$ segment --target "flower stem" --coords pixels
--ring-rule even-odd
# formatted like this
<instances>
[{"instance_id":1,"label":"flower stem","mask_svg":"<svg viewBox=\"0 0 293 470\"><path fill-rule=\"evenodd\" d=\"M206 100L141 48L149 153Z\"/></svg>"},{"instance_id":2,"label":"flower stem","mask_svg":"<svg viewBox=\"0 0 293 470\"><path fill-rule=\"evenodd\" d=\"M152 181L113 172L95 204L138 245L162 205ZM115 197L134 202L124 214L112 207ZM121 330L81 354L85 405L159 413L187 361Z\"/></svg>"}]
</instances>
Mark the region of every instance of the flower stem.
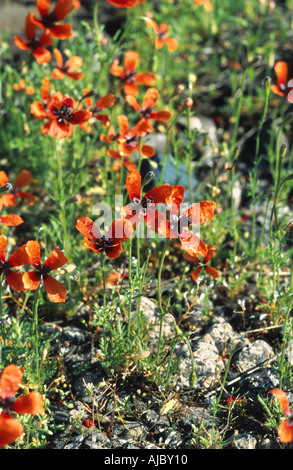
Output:
<instances>
[{"instance_id":1,"label":"flower stem","mask_svg":"<svg viewBox=\"0 0 293 470\"><path fill-rule=\"evenodd\" d=\"M161 257L158 272L158 302L160 313L160 318L159 335L157 353L157 364L159 363L160 351L162 336L163 325L163 321L165 314L163 309L162 300L161 278L163 265L167 251L169 243L169 239L167 238L165 242L165 243Z\"/></svg>"},{"instance_id":2,"label":"flower stem","mask_svg":"<svg viewBox=\"0 0 293 470\"><path fill-rule=\"evenodd\" d=\"M35 289L34 296L32 309L33 319L33 339L35 348L36 370L36 375L39 381L39 335L38 314L39 294L40 284L36 290Z\"/></svg>"}]
</instances>

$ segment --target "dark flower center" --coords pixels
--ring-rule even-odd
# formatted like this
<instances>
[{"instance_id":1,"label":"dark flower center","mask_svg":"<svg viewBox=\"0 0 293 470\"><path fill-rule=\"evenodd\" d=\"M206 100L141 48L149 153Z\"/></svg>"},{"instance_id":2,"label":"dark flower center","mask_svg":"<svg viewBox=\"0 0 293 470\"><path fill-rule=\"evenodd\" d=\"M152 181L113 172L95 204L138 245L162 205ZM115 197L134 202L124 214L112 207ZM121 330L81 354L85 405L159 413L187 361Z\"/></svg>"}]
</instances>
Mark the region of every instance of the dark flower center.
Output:
<instances>
[{"instance_id":1,"label":"dark flower center","mask_svg":"<svg viewBox=\"0 0 293 470\"><path fill-rule=\"evenodd\" d=\"M105 250L108 248L111 248L115 246L114 239L108 236L103 235L96 243L98 245L99 249L104 251Z\"/></svg>"},{"instance_id":2,"label":"dark flower center","mask_svg":"<svg viewBox=\"0 0 293 470\"><path fill-rule=\"evenodd\" d=\"M188 215L189 216L184 216L178 217L178 216L174 214L172 215L171 216L170 228L172 231L176 231L179 234L181 234L184 229L191 225L192 221L191 217Z\"/></svg>"},{"instance_id":3,"label":"dark flower center","mask_svg":"<svg viewBox=\"0 0 293 470\"><path fill-rule=\"evenodd\" d=\"M27 46L34 50L38 48L40 44L39 43L39 37L37 36L35 36L27 40Z\"/></svg>"},{"instance_id":4,"label":"dark flower center","mask_svg":"<svg viewBox=\"0 0 293 470\"><path fill-rule=\"evenodd\" d=\"M148 118L150 118L150 113L152 112L152 108L150 106L148 107L147 108L142 110L140 113L141 113L143 117Z\"/></svg>"},{"instance_id":5,"label":"dark flower center","mask_svg":"<svg viewBox=\"0 0 293 470\"><path fill-rule=\"evenodd\" d=\"M35 265L35 269L39 272L37 273L41 276L46 277L51 270L50 266L46 265L42 265L40 264L36 266Z\"/></svg>"},{"instance_id":6,"label":"dark flower center","mask_svg":"<svg viewBox=\"0 0 293 470\"><path fill-rule=\"evenodd\" d=\"M125 72L125 81L129 82L133 82L134 80L134 76L135 78L136 72L133 70L129 72Z\"/></svg>"},{"instance_id":7,"label":"dark flower center","mask_svg":"<svg viewBox=\"0 0 293 470\"><path fill-rule=\"evenodd\" d=\"M126 145L134 147L136 146L139 139L139 135L138 137L136 134L132 136L126 135L125 134Z\"/></svg>"},{"instance_id":8,"label":"dark flower center","mask_svg":"<svg viewBox=\"0 0 293 470\"><path fill-rule=\"evenodd\" d=\"M143 216L144 216L147 214L147 210L148 206L152 204L154 202L153 199L144 197L141 201L139 198L133 198L133 202L135 205L133 209L132 208L132 212L134 215L139 213L140 211Z\"/></svg>"},{"instance_id":9,"label":"dark flower center","mask_svg":"<svg viewBox=\"0 0 293 470\"><path fill-rule=\"evenodd\" d=\"M42 19L41 21L44 27L48 28L52 26L54 26L54 24L57 20L57 17L55 13L53 12L52 11L49 15L42 17Z\"/></svg>"},{"instance_id":10,"label":"dark flower center","mask_svg":"<svg viewBox=\"0 0 293 470\"><path fill-rule=\"evenodd\" d=\"M68 122L72 121L73 117L73 111L71 107L67 105L64 105L59 108L54 108L53 110L53 114L57 116L58 116L57 122L59 123L57 124L63 124L65 120L66 121Z\"/></svg>"},{"instance_id":11,"label":"dark flower center","mask_svg":"<svg viewBox=\"0 0 293 470\"><path fill-rule=\"evenodd\" d=\"M0 261L0 274L1 276L3 272L7 272L8 271L13 267L11 262L7 261Z\"/></svg>"},{"instance_id":12,"label":"dark flower center","mask_svg":"<svg viewBox=\"0 0 293 470\"><path fill-rule=\"evenodd\" d=\"M7 413L14 410L15 397L9 397L7 398L0 398L0 408L2 408L2 412Z\"/></svg>"}]
</instances>

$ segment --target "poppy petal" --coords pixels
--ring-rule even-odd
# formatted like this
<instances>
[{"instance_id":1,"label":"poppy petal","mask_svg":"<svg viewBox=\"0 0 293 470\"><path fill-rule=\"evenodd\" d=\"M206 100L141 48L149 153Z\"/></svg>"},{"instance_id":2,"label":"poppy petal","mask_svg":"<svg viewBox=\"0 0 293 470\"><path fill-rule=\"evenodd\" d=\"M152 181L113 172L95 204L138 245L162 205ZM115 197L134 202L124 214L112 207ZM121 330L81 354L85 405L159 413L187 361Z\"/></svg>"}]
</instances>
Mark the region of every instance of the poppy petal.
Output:
<instances>
[{"instance_id":1,"label":"poppy petal","mask_svg":"<svg viewBox=\"0 0 293 470\"><path fill-rule=\"evenodd\" d=\"M43 64L44 63L50 62L51 58L51 52L46 49L42 47L39 47L33 50L33 55L39 65Z\"/></svg>"},{"instance_id":2,"label":"poppy petal","mask_svg":"<svg viewBox=\"0 0 293 470\"><path fill-rule=\"evenodd\" d=\"M115 95L110 93L102 97L96 102L95 106L99 107L100 110L113 106L116 100Z\"/></svg>"},{"instance_id":3,"label":"poppy petal","mask_svg":"<svg viewBox=\"0 0 293 470\"><path fill-rule=\"evenodd\" d=\"M39 42L39 46L43 47L52 46L53 44L53 40L50 34L50 32L51 31L47 30L40 36Z\"/></svg>"},{"instance_id":4,"label":"poppy petal","mask_svg":"<svg viewBox=\"0 0 293 470\"><path fill-rule=\"evenodd\" d=\"M202 255L202 256L206 256L207 252L207 248L205 244L192 232L187 230L182 230L182 231L178 236L181 242L182 247L185 251L193 256Z\"/></svg>"},{"instance_id":5,"label":"poppy petal","mask_svg":"<svg viewBox=\"0 0 293 470\"><path fill-rule=\"evenodd\" d=\"M67 263L68 259L66 257L58 248L55 248L48 257L44 263L44 266L48 266L53 270L57 269L63 266Z\"/></svg>"},{"instance_id":6,"label":"poppy petal","mask_svg":"<svg viewBox=\"0 0 293 470\"><path fill-rule=\"evenodd\" d=\"M204 260L205 263L208 263L215 254L216 250L214 243L213 245L208 245L208 251L207 255Z\"/></svg>"},{"instance_id":7,"label":"poppy petal","mask_svg":"<svg viewBox=\"0 0 293 470\"><path fill-rule=\"evenodd\" d=\"M124 60L124 68L126 72L127 73L131 72L135 70L139 62L139 56L136 52L132 51L127 51L129 52L126 52Z\"/></svg>"},{"instance_id":8,"label":"poppy petal","mask_svg":"<svg viewBox=\"0 0 293 470\"><path fill-rule=\"evenodd\" d=\"M77 81L82 79L83 77L83 73L79 72L73 72L71 73L66 73L67 76L73 80Z\"/></svg>"},{"instance_id":9,"label":"poppy petal","mask_svg":"<svg viewBox=\"0 0 293 470\"><path fill-rule=\"evenodd\" d=\"M145 200L149 199L152 203L157 204L162 203L166 203L172 193L173 189L173 187L168 184L164 184L153 188L148 191L145 195L143 199L144 200Z\"/></svg>"},{"instance_id":10,"label":"poppy petal","mask_svg":"<svg viewBox=\"0 0 293 470\"><path fill-rule=\"evenodd\" d=\"M5 238L6 237L0 236L0 261L5 261L6 255L7 242Z\"/></svg>"},{"instance_id":11,"label":"poppy petal","mask_svg":"<svg viewBox=\"0 0 293 470\"><path fill-rule=\"evenodd\" d=\"M139 171L135 169L129 173L128 174L126 180L126 186L127 192L131 201L133 202L134 198L137 198L139 201L141 197L141 177Z\"/></svg>"},{"instance_id":12,"label":"poppy petal","mask_svg":"<svg viewBox=\"0 0 293 470\"><path fill-rule=\"evenodd\" d=\"M115 62L114 61L110 67L110 73L115 76L120 77L118 78L124 79L125 76L123 68Z\"/></svg>"},{"instance_id":13,"label":"poppy petal","mask_svg":"<svg viewBox=\"0 0 293 470\"><path fill-rule=\"evenodd\" d=\"M63 58L62 54L59 49L55 48L54 49L54 54L57 65L57 66L59 69L63 69Z\"/></svg>"},{"instance_id":14,"label":"poppy petal","mask_svg":"<svg viewBox=\"0 0 293 470\"><path fill-rule=\"evenodd\" d=\"M67 71L67 72L71 73L76 71L77 69L81 68L83 63L83 59L81 57L77 56L71 56L66 63Z\"/></svg>"},{"instance_id":15,"label":"poppy petal","mask_svg":"<svg viewBox=\"0 0 293 470\"><path fill-rule=\"evenodd\" d=\"M0 216L0 223L4 225L11 226L17 226L23 223L23 219L19 216L14 214L8 214L10 215Z\"/></svg>"},{"instance_id":16,"label":"poppy petal","mask_svg":"<svg viewBox=\"0 0 293 470\"><path fill-rule=\"evenodd\" d=\"M153 147L149 145L143 145L141 148L141 154L146 157L153 157L155 155L155 151Z\"/></svg>"},{"instance_id":17,"label":"poppy petal","mask_svg":"<svg viewBox=\"0 0 293 470\"><path fill-rule=\"evenodd\" d=\"M33 14L32 13L28 13L25 20L25 34L27 39L31 39L34 38L36 31L36 26L32 21Z\"/></svg>"},{"instance_id":18,"label":"poppy petal","mask_svg":"<svg viewBox=\"0 0 293 470\"><path fill-rule=\"evenodd\" d=\"M22 380L23 373L22 369L15 365L16 364L12 364L5 367L0 377L0 396L4 399L8 398L13 397L16 393Z\"/></svg>"},{"instance_id":19,"label":"poppy petal","mask_svg":"<svg viewBox=\"0 0 293 470\"><path fill-rule=\"evenodd\" d=\"M134 96L132 95L126 95L125 100L127 102L136 110L134 111L140 112L141 110L141 108L138 102Z\"/></svg>"},{"instance_id":20,"label":"poppy petal","mask_svg":"<svg viewBox=\"0 0 293 470\"><path fill-rule=\"evenodd\" d=\"M124 88L125 94L128 95L137 95L139 92L139 88L134 84L136 83L130 82L126 82Z\"/></svg>"},{"instance_id":21,"label":"poppy petal","mask_svg":"<svg viewBox=\"0 0 293 470\"><path fill-rule=\"evenodd\" d=\"M8 261L12 264L12 268L13 267L23 266L31 263L31 260L29 255L26 249L26 243L19 248L10 256Z\"/></svg>"},{"instance_id":22,"label":"poppy petal","mask_svg":"<svg viewBox=\"0 0 293 470\"><path fill-rule=\"evenodd\" d=\"M192 271L191 275L195 282L197 282L199 275L202 269L202 267L200 267L196 268L196 269Z\"/></svg>"},{"instance_id":23,"label":"poppy petal","mask_svg":"<svg viewBox=\"0 0 293 470\"><path fill-rule=\"evenodd\" d=\"M178 43L176 39L172 38L167 38L166 41L167 46L170 51L175 51L178 47Z\"/></svg>"},{"instance_id":24,"label":"poppy petal","mask_svg":"<svg viewBox=\"0 0 293 470\"><path fill-rule=\"evenodd\" d=\"M22 50L28 50L31 48L26 44L28 43L17 35L14 36L15 41L14 43L16 47L17 47Z\"/></svg>"},{"instance_id":25,"label":"poppy petal","mask_svg":"<svg viewBox=\"0 0 293 470\"><path fill-rule=\"evenodd\" d=\"M9 183L10 180L9 179L7 175L4 171L0 171L0 186L4 186L5 184Z\"/></svg>"},{"instance_id":26,"label":"poppy petal","mask_svg":"<svg viewBox=\"0 0 293 470\"><path fill-rule=\"evenodd\" d=\"M121 242L117 242L114 246L108 248L108 246L105 250L106 256L112 259L119 257L120 254L122 250L122 246Z\"/></svg>"},{"instance_id":27,"label":"poppy petal","mask_svg":"<svg viewBox=\"0 0 293 470\"><path fill-rule=\"evenodd\" d=\"M274 69L277 77L277 81L278 85L287 84L288 68L288 67L287 63L283 61L280 61L276 63Z\"/></svg>"},{"instance_id":28,"label":"poppy petal","mask_svg":"<svg viewBox=\"0 0 293 470\"><path fill-rule=\"evenodd\" d=\"M36 290L39 286L41 279L41 275L35 271L28 271L23 274L22 279L24 286L25 289Z\"/></svg>"},{"instance_id":29,"label":"poppy petal","mask_svg":"<svg viewBox=\"0 0 293 470\"><path fill-rule=\"evenodd\" d=\"M13 442L23 434L23 427L19 419L15 418L8 414L2 413L0 415L0 448L5 446Z\"/></svg>"},{"instance_id":30,"label":"poppy petal","mask_svg":"<svg viewBox=\"0 0 293 470\"><path fill-rule=\"evenodd\" d=\"M68 125L64 122L62 123L58 123L56 118L51 121L50 130L50 135L53 137L61 139L67 138L70 135L71 131L70 126L66 126Z\"/></svg>"},{"instance_id":31,"label":"poppy petal","mask_svg":"<svg viewBox=\"0 0 293 470\"><path fill-rule=\"evenodd\" d=\"M284 413L286 415L288 414L290 410L289 405L289 401L287 396L285 392L282 390L278 388L275 388L270 391L271 395L272 394L277 398Z\"/></svg>"},{"instance_id":32,"label":"poppy petal","mask_svg":"<svg viewBox=\"0 0 293 470\"><path fill-rule=\"evenodd\" d=\"M290 424L287 419L284 419L280 424L278 430L278 434L281 442L285 443L289 443L293 441L293 426L291 425Z\"/></svg>"},{"instance_id":33,"label":"poppy petal","mask_svg":"<svg viewBox=\"0 0 293 470\"><path fill-rule=\"evenodd\" d=\"M60 40L67 39L72 36L72 28L70 24L64 24L60 25L54 25L54 26L49 28L49 30L52 36L53 37Z\"/></svg>"},{"instance_id":34,"label":"poppy petal","mask_svg":"<svg viewBox=\"0 0 293 470\"><path fill-rule=\"evenodd\" d=\"M204 267L205 271L209 274L208 275L214 279L219 277L219 273L218 270L211 266L206 266Z\"/></svg>"},{"instance_id":35,"label":"poppy petal","mask_svg":"<svg viewBox=\"0 0 293 470\"><path fill-rule=\"evenodd\" d=\"M78 219L75 226L80 233L89 239L93 241L96 241L99 237L100 239L101 234L96 238L93 234L93 221L88 217L83 217Z\"/></svg>"},{"instance_id":36,"label":"poppy petal","mask_svg":"<svg viewBox=\"0 0 293 470\"><path fill-rule=\"evenodd\" d=\"M26 246L26 250L29 256L31 264L35 267L41 264L41 257L40 246L38 242L36 241L28 241L25 246Z\"/></svg>"},{"instance_id":37,"label":"poppy petal","mask_svg":"<svg viewBox=\"0 0 293 470\"><path fill-rule=\"evenodd\" d=\"M75 6L73 4L72 0L58 0L52 12L56 17L56 21L60 21L64 19L70 12L74 10Z\"/></svg>"},{"instance_id":38,"label":"poppy petal","mask_svg":"<svg viewBox=\"0 0 293 470\"><path fill-rule=\"evenodd\" d=\"M104 251L100 248L99 248L97 244L93 241L88 239L89 238L84 238L84 246L97 253L101 254Z\"/></svg>"},{"instance_id":39,"label":"poppy petal","mask_svg":"<svg viewBox=\"0 0 293 470\"><path fill-rule=\"evenodd\" d=\"M41 17L45 17L49 15L50 7L51 0L37 0L36 5L39 13Z\"/></svg>"},{"instance_id":40,"label":"poppy petal","mask_svg":"<svg viewBox=\"0 0 293 470\"><path fill-rule=\"evenodd\" d=\"M44 277L43 282L49 298L52 302L56 303L60 303L65 302L66 298L66 295L67 291L63 284L58 281L51 276L47 275L49 276Z\"/></svg>"},{"instance_id":41,"label":"poppy petal","mask_svg":"<svg viewBox=\"0 0 293 470\"><path fill-rule=\"evenodd\" d=\"M91 117L91 112L86 110L81 110L74 112L72 115L71 124L77 124L82 123L88 121Z\"/></svg>"},{"instance_id":42,"label":"poppy petal","mask_svg":"<svg viewBox=\"0 0 293 470\"><path fill-rule=\"evenodd\" d=\"M137 84L150 86L154 85L156 79L154 74L151 72L146 72L144 73L136 74L135 76L135 80Z\"/></svg>"},{"instance_id":43,"label":"poppy petal","mask_svg":"<svg viewBox=\"0 0 293 470\"><path fill-rule=\"evenodd\" d=\"M28 414L35 415L42 414L44 410L42 397L40 393L38 392L33 391L23 396L18 398L15 400L14 407L13 411L20 414Z\"/></svg>"},{"instance_id":44,"label":"poppy petal","mask_svg":"<svg viewBox=\"0 0 293 470\"><path fill-rule=\"evenodd\" d=\"M32 193L28 192L20 192L19 191L18 196L26 201L29 205L33 205L36 201L36 198Z\"/></svg>"},{"instance_id":45,"label":"poppy petal","mask_svg":"<svg viewBox=\"0 0 293 470\"><path fill-rule=\"evenodd\" d=\"M146 91L144 99L143 98L142 108L145 109L149 107L153 108L159 96L159 93L157 89L152 87L153 88L150 88Z\"/></svg>"},{"instance_id":46,"label":"poppy petal","mask_svg":"<svg viewBox=\"0 0 293 470\"><path fill-rule=\"evenodd\" d=\"M11 270L9 270L5 272L5 277L8 284L11 287L15 290L18 291L23 291L27 290L23 282L23 276L21 273L15 272Z\"/></svg>"},{"instance_id":47,"label":"poppy petal","mask_svg":"<svg viewBox=\"0 0 293 470\"><path fill-rule=\"evenodd\" d=\"M155 112L151 112L150 114L150 118L157 121L164 121L168 120L171 116L171 113L167 110L163 110L161 111Z\"/></svg>"},{"instance_id":48,"label":"poppy petal","mask_svg":"<svg viewBox=\"0 0 293 470\"><path fill-rule=\"evenodd\" d=\"M31 182L32 178L32 176L30 172L26 170L22 170L17 176L15 180L14 185L20 188L21 188L27 185Z\"/></svg>"}]
</instances>

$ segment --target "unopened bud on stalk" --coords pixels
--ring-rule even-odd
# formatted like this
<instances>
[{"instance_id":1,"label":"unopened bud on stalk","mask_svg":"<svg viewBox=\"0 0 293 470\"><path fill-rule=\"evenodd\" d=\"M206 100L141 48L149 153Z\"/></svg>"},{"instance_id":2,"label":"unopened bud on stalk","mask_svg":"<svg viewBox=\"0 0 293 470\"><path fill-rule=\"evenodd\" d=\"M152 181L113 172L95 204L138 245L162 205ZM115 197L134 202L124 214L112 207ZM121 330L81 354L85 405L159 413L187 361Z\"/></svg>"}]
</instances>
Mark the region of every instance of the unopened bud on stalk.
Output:
<instances>
[{"instance_id":1,"label":"unopened bud on stalk","mask_svg":"<svg viewBox=\"0 0 293 470\"><path fill-rule=\"evenodd\" d=\"M186 98L184 102L184 106L188 108L192 108L193 104L193 102L192 98L188 97L189 98Z\"/></svg>"},{"instance_id":2,"label":"unopened bud on stalk","mask_svg":"<svg viewBox=\"0 0 293 470\"><path fill-rule=\"evenodd\" d=\"M287 148L287 144L283 143L280 148L280 157L283 158L284 158L284 157L286 154Z\"/></svg>"},{"instance_id":3,"label":"unopened bud on stalk","mask_svg":"<svg viewBox=\"0 0 293 470\"><path fill-rule=\"evenodd\" d=\"M13 187L11 183L6 183L6 184L0 187L0 193L11 192L13 189Z\"/></svg>"},{"instance_id":4,"label":"unopened bud on stalk","mask_svg":"<svg viewBox=\"0 0 293 470\"><path fill-rule=\"evenodd\" d=\"M142 187L143 187L148 184L154 179L155 175L156 174L152 171L149 171L144 178L142 183Z\"/></svg>"},{"instance_id":5,"label":"unopened bud on stalk","mask_svg":"<svg viewBox=\"0 0 293 470\"><path fill-rule=\"evenodd\" d=\"M267 96L270 92L271 82L271 77L267 76L267 78L266 76L264 80L265 92Z\"/></svg>"},{"instance_id":6,"label":"unopened bud on stalk","mask_svg":"<svg viewBox=\"0 0 293 470\"><path fill-rule=\"evenodd\" d=\"M81 200L81 195L79 194L77 194L66 201L66 207L69 204L77 202L80 200Z\"/></svg>"}]
</instances>

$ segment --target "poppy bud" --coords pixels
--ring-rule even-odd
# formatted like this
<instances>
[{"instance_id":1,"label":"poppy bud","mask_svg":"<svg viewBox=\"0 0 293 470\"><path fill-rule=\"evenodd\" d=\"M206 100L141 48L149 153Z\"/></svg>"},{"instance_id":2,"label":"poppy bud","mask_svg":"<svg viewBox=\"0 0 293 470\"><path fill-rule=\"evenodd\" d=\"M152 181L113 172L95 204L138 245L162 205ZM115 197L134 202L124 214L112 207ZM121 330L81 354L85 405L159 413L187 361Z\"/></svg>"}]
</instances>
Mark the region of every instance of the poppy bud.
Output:
<instances>
[{"instance_id":1,"label":"poppy bud","mask_svg":"<svg viewBox=\"0 0 293 470\"><path fill-rule=\"evenodd\" d=\"M149 171L144 178L142 183L142 187L143 187L148 184L154 179L155 175L156 174L152 171Z\"/></svg>"},{"instance_id":2,"label":"poppy bud","mask_svg":"<svg viewBox=\"0 0 293 470\"><path fill-rule=\"evenodd\" d=\"M184 103L185 107L190 108L192 108L193 104L193 102L192 98L188 97L189 98L186 98Z\"/></svg>"},{"instance_id":3,"label":"poppy bud","mask_svg":"<svg viewBox=\"0 0 293 470\"><path fill-rule=\"evenodd\" d=\"M13 189L13 187L11 183L6 183L6 184L0 187L0 193L9 192L11 192Z\"/></svg>"}]
</instances>

